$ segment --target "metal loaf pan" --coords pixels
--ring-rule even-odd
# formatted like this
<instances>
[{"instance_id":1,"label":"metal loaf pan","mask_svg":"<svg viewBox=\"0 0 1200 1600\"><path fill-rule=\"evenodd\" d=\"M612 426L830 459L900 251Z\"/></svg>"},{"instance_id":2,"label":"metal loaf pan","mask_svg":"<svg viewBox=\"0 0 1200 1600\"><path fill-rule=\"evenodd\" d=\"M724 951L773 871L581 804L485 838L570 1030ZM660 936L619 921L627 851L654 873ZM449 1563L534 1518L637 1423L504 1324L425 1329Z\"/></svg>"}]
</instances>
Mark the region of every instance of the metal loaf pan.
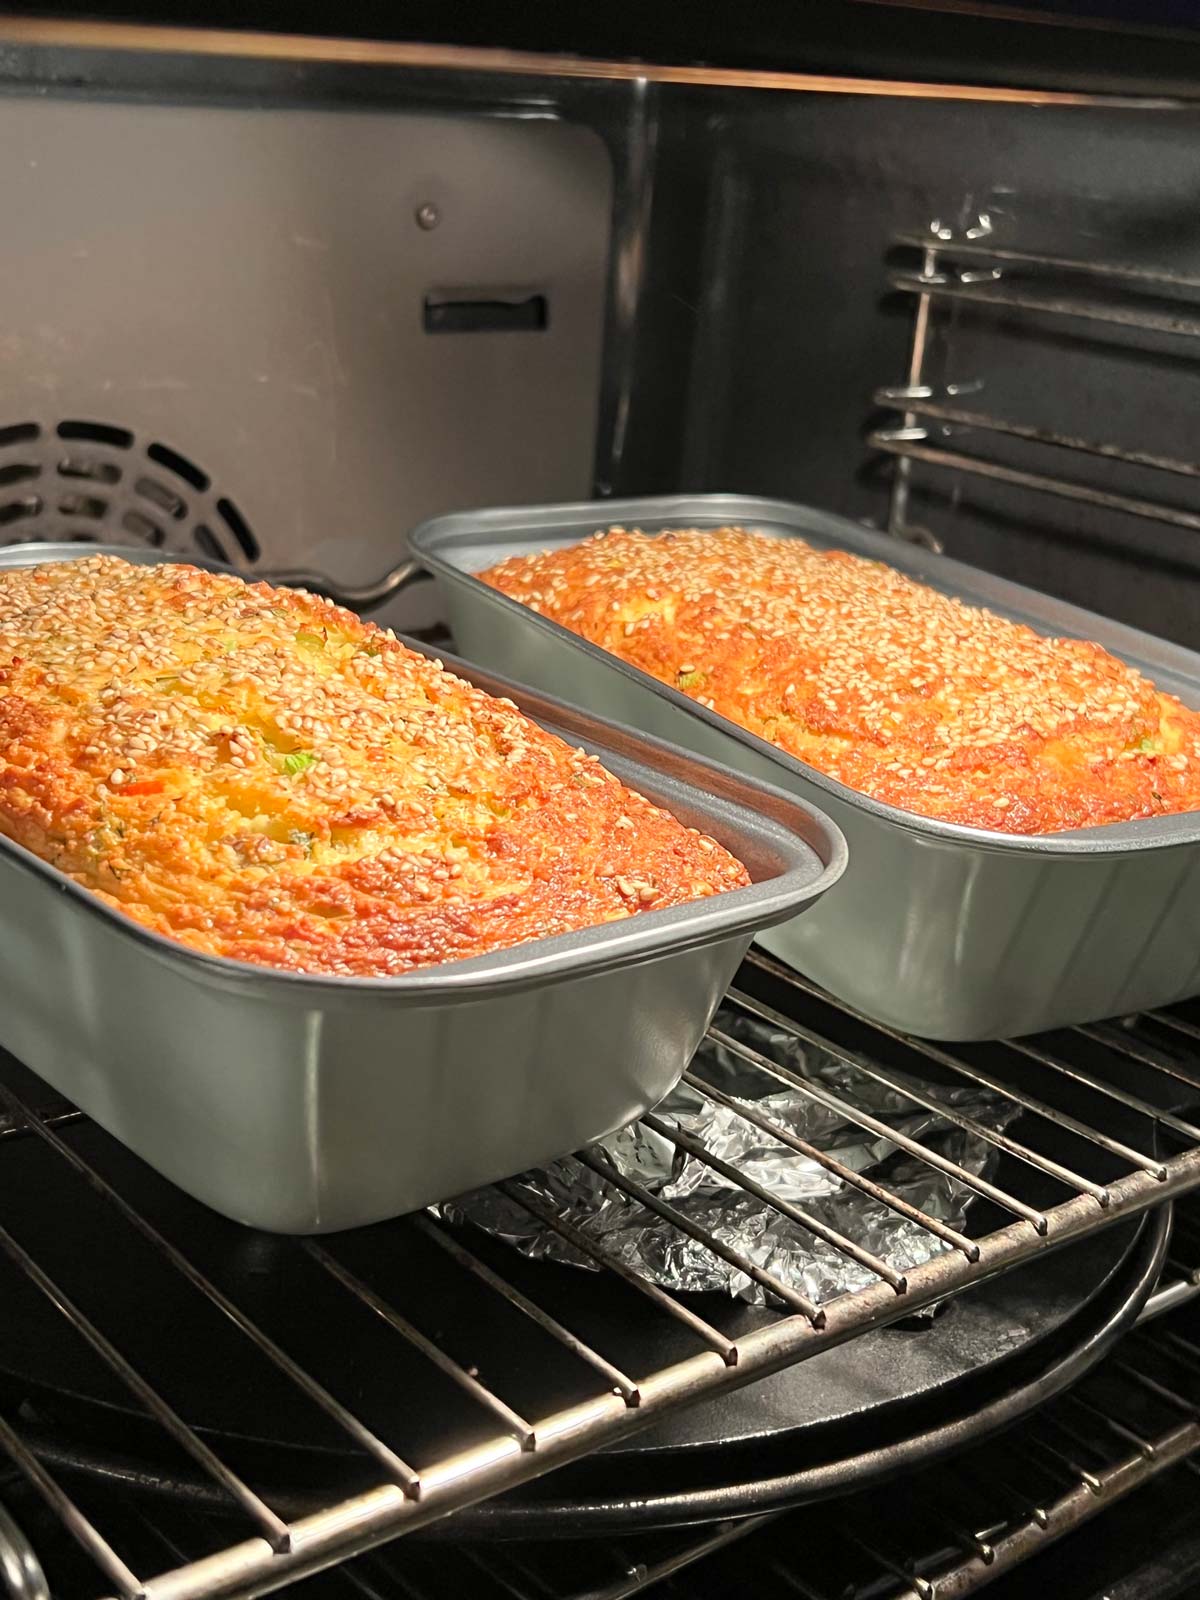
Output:
<instances>
[{"instance_id":1,"label":"metal loaf pan","mask_svg":"<svg viewBox=\"0 0 1200 1600\"><path fill-rule=\"evenodd\" d=\"M387 979L312 977L203 955L142 928L27 851L0 838L0 1042L164 1175L235 1220L282 1233L332 1231L403 1213L565 1154L639 1116L675 1086L754 934L815 900L842 873L847 851L837 828L808 806L453 660L450 667L491 693L508 695L541 725L598 755L624 782L720 841L745 862L754 884L706 900ZM0 568L91 552L76 546L0 552Z\"/></svg>"},{"instance_id":2,"label":"metal loaf pan","mask_svg":"<svg viewBox=\"0 0 1200 1600\"><path fill-rule=\"evenodd\" d=\"M613 525L653 530L671 526L712 527L736 523L879 560L941 591L1028 624L1042 634L1094 639L1192 707L1200 708L1200 655L835 516L789 503L728 495L693 495L477 511L427 521L410 536L413 553L441 583L457 645L470 658L716 759L731 769L780 785L824 809L843 830L850 848L850 869L813 915L765 933L758 942L848 1003L889 1026L935 1038L966 1040L1011 1036L1167 1004L1200 992L1200 813L1046 835L1017 836L926 819L864 797L479 581L474 575L508 556L561 546Z\"/></svg>"}]
</instances>

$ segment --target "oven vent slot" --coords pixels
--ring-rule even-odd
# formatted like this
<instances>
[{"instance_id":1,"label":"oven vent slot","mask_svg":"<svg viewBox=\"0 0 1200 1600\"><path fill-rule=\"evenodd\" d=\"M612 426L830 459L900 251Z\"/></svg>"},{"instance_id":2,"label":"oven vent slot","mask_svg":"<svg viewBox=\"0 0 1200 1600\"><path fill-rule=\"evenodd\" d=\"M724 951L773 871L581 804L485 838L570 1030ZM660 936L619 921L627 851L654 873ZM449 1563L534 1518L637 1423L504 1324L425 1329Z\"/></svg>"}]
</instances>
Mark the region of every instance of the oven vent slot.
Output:
<instances>
[{"instance_id":1,"label":"oven vent slot","mask_svg":"<svg viewBox=\"0 0 1200 1600\"><path fill-rule=\"evenodd\" d=\"M511 332L545 332L549 325L548 298L545 294L527 291L483 290L462 291L444 290L426 294L423 305L423 328L427 334L453 334Z\"/></svg>"},{"instance_id":2,"label":"oven vent slot","mask_svg":"<svg viewBox=\"0 0 1200 1600\"><path fill-rule=\"evenodd\" d=\"M164 550L184 556L202 555L242 569L255 566L261 549L250 525L234 501L214 487L210 475L181 452L157 440L142 440L130 429L107 422L68 418L49 423L26 421L0 426L0 544L43 542L107 543Z\"/></svg>"}]
</instances>

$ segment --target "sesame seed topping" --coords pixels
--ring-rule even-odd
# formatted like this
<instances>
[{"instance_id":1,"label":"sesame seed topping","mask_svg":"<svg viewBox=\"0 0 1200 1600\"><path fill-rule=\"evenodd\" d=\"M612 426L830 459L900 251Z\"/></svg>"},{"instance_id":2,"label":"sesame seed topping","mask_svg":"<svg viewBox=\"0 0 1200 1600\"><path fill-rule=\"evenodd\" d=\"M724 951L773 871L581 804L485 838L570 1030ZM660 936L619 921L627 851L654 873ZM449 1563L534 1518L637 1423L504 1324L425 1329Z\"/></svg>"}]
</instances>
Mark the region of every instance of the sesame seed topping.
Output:
<instances>
[{"instance_id":1,"label":"sesame seed topping","mask_svg":"<svg viewBox=\"0 0 1200 1600\"><path fill-rule=\"evenodd\" d=\"M205 951L279 967L342 974L391 974L699 898L749 880L723 849L715 858L676 820L623 786L594 759L532 724L509 699L495 700L377 628L323 599L178 565L140 566L110 557L93 557L0 573L0 833L15 839L147 926Z\"/></svg>"},{"instance_id":2,"label":"sesame seed topping","mask_svg":"<svg viewBox=\"0 0 1200 1600\"><path fill-rule=\"evenodd\" d=\"M915 582L884 564L735 526L721 529L600 530L580 544L511 559L481 576L486 582L858 791L911 811L1014 833L1039 833L1200 808L1200 717L1093 642L1052 638Z\"/></svg>"}]
</instances>

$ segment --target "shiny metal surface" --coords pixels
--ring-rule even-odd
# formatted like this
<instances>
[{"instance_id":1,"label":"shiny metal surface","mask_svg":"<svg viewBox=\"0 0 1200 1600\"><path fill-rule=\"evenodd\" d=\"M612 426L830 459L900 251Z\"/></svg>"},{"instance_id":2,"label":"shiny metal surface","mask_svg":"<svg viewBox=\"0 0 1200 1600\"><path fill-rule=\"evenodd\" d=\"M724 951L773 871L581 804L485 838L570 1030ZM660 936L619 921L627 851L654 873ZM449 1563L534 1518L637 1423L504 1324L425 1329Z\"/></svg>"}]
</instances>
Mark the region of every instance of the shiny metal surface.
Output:
<instances>
[{"instance_id":1,"label":"shiny metal surface","mask_svg":"<svg viewBox=\"0 0 1200 1600\"><path fill-rule=\"evenodd\" d=\"M898 457L900 463L918 462L950 471L964 473L1023 489L1029 489L1086 505L1126 514L1194 532L1200 532L1200 515L1145 499L1102 490L1090 485L1012 467L959 451L948 450L925 442L928 436L924 428L878 428L870 433L869 442L874 448ZM911 537L906 528L901 528L898 537Z\"/></svg>"},{"instance_id":2,"label":"shiny metal surface","mask_svg":"<svg viewBox=\"0 0 1200 1600\"><path fill-rule=\"evenodd\" d=\"M1141 1321L1150 1321L1174 1311L1200 1297L1200 1229L1196 1207L1186 1206L1177 1214L1171 1248L1155 1291L1143 1312Z\"/></svg>"},{"instance_id":3,"label":"shiny metal surface","mask_svg":"<svg viewBox=\"0 0 1200 1600\"><path fill-rule=\"evenodd\" d=\"M907 385L908 390L920 392L924 389L923 374L928 341L931 298L929 292L922 292L916 301ZM908 525L907 511L912 465L906 456L900 456L896 464L889 507L888 532L896 537L913 537ZM931 243L924 248L922 256L921 277L931 284L938 282L936 250ZM907 410L900 426L906 431L917 423L914 410Z\"/></svg>"},{"instance_id":4,"label":"shiny metal surface","mask_svg":"<svg viewBox=\"0 0 1200 1600\"><path fill-rule=\"evenodd\" d=\"M315 571L282 569L261 573L262 580L281 586L306 589L320 594L342 606L360 613L368 613L385 604L411 582L415 575L415 563L403 560L392 567L377 580L357 586L344 584L327 574Z\"/></svg>"},{"instance_id":5,"label":"shiny metal surface","mask_svg":"<svg viewBox=\"0 0 1200 1600\"><path fill-rule=\"evenodd\" d=\"M696 904L387 980L313 978L207 958L145 931L16 845L0 843L0 898L6 927L1 1042L174 1182L239 1221L286 1232L329 1231L412 1210L567 1151L626 1122L660 1100L681 1075L754 930L820 893L840 874L845 849L837 833L815 814L628 736L464 668L482 686L515 696L536 720L601 754L623 779L730 845L757 880L751 887ZM571 1062L571 1092L562 1093L562 1062Z\"/></svg>"},{"instance_id":6,"label":"shiny metal surface","mask_svg":"<svg viewBox=\"0 0 1200 1600\"><path fill-rule=\"evenodd\" d=\"M718 715L479 582L474 574L510 554L569 544L603 526L714 526L733 521L886 562L920 581L1025 622L1040 632L1094 638L1189 704L1200 705L1200 657L1179 647L821 512L784 503L727 495L699 495L463 513L426 524L411 536L412 550L441 584L455 637L465 654L524 681L549 687L574 701L805 795L829 812L846 834L852 859L842 882L813 915L765 934L758 942L851 1005L888 1025L929 1038L968 1040L1014 1036L1112 1014L1164 1006L1200 990L1199 924L1192 886L1200 869L1200 817L1186 815L1041 836L1006 835L924 819L856 794Z\"/></svg>"},{"instance_id":7,"label":"shiny metal surface","mask_svg":"<svg viewBox=\"0 0 1200 1600\"><path fill-rule=\"evenodd\" d=\"M972 431L997 434L1036 444L1044 444L1138 467L1145 467L1192 479L1200 478L1200 463L1143 451L1129 450L1117 445L1086 439L991 416L933 399L934 391L930 386L908 385L899 388L877 389L873 398L876 405L892 407L902 403L905 411L904 429L911 428L919 417Z\"/></svg>"},{"instance_id":8,"label":"shiny metal surface","mask_svg":"<svg viewBox=\"0 0 1200 1600\"><path fill-rule=\"evenodd\" d=\"M889 273L889 287L922 298L953 300L1080 319L1183 337L1200 337L1200 318L1179 314L1086 300L1073 296L1006 287L1000 277L982 282L968 280L965 275L936 279L907 272Z\"/></svg>"},{"instance_id":9,"label":"shiny metal surface","mask_svg":"<svg viewBox=\"0 0 1200 1600\"><path fill-rule=\"evenodd\" d=\"M989 242L986 238L953 236L937 239L923 233L908 233L897 236L897 244L921 250L944 241L952 246L950 253L955 256L1041 269L1050 269L1123 283L1162 289L1200 289L1200 276L1165 270L1142 264L1014 249L1001 242Z\"/></svg>"}]
</instances>

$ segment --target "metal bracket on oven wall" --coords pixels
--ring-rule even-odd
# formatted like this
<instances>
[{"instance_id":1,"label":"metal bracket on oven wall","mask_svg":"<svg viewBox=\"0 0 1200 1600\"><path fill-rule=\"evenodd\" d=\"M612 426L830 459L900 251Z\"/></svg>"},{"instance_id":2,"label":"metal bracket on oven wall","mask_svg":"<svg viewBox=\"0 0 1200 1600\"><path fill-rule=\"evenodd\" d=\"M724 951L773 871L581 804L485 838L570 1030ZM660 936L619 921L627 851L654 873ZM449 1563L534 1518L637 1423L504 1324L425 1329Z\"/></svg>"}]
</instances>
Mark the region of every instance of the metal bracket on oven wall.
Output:
<instances>
[{"instance_id":1,"label":"metal bracket on oven wall","mask_svg":"<svg viewBox=\"0 0 1200 1600\"><path fill-rule=\"evenodd\" d=\"M27 1538L1 1504L0 1506L0 1583L6 1600L50 1600L50 1592L42 1567Z\"/></svg>"},{"instance_id":2,"label":"metal bracket on oven wall","mask_svg":"<svg viewBox=\"0 0 1200 1600\"><path fill-rule=\"evenodd\" d=\"M938 269L937 248L933 238L937 223L931 225L931 239L923 251L919 282L924 286L918 294L914 319L907 384L893 391L897 401L930 399L934 391L923 381L932 299L931 289L945 281ZM941 545L928 530L912 528L907 521L912 462L910 454L900 454L895 464L887 527L889 534L923 544L940 553ZM900 441L907 442L925 438L925 430L919 426L917 413L906 409L899 427L888 431Z\"/></svg>"},{"instance_id":3,"label":"metal bracket on oven wall","mask_svg":"<svg viewBox=\"0 0 1200 1600\"><path fill-rule=\"evenodd\" d=\"M909 521L908 514L913 460L924 459L918 448L929 438L921 419L929 416L928 402L935 400L936 391L926 378L926 364L932 308L936 297L950 288L952 280L944 268L942 253L959 237L951 227L935 218L919 241L921 260L919 273L908 275L907 286L917 295L910 351L908 375L905 385L876 391L875 404L904 407L900 425L874 431L868 442L897 456L888 516L888 533L921 545L936 553L943 553L943 542L930 530ZM993 230L990 216L981 211L960 236L971 246L987 239ZM959 395L977 391L983 384L969 383L949 387L946 392ZM889 280L892 288L897 287L894 273Z\"/></svg>"}]
</instances>

